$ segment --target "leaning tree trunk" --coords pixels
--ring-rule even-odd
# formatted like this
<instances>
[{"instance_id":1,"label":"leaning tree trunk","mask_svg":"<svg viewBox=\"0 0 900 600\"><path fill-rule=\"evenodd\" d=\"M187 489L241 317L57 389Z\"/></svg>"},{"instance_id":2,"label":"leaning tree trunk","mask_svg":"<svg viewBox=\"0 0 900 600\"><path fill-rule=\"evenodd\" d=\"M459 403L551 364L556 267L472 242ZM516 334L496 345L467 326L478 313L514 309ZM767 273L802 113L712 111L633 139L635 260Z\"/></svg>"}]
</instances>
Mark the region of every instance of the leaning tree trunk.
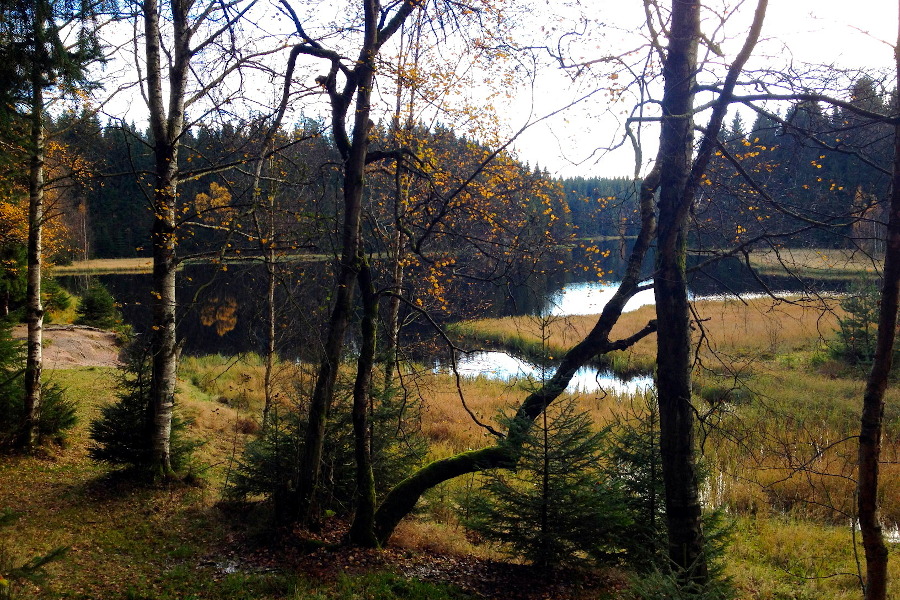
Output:
<instances>
[{"instance_id":1,"label":"leaning tree trunk","mask_svg":"<svg viewBox=\"0 0 900 600\"><path fill-rule=\"evenodd\" d=\"M894 156L891 193L884 266L884 279L881 297L875 355L864 393L859 440L858 471L858 512L866 564L865 600L885 600L887 596L888 564L888 550L882 532L878 507L879 466L886 391L891 372L897 325L898 303L900 296L900 125L894 125ZM895 54L896 71L900 76L900 30L898 30L898 50Z\"/></svg>"},{"instance_id":2,"label":"leaning tree trunk","mask_svg":"<svg viewBox=\"0 0 900 600\"><path fill-rule=\"evenodd\" d=\"M35 67L32 75L31 122L30 143L29 196L26 303L27 337L27 349L25 375L24 421L21 434L21 446L29 450L36 444L39 432L38 425L41 410L42 336L42 329L44 312L41 300L42 240L44 213L44 171L43 90L42 73ZM39 31L40 23L35 22L35 31Z\"/></svg>"},{"instance_id":3,"label":"leaning tree trunk","mask_svg":"<svg viewBox=\"0 0 900 600\"><path fill-rule=\"evenodd\" d=\"M658 183L658 169L654 169L643 181L640 195L641 217L641 229L632 249L622 281L615 294L605 306L594 327L583 340L574 346L563 356L555 373L542 387L525 398L518 410L505 439L490 447L466 452L430 463L395 486L386 496L379 506L375 516L375 532L380 545L386 544L401 520L412 511L422 494L439 484L465 474L496 468L514 468L526 433L543 411L564 391L576 371L597 357L611 351L625 349L656 330L654 322L628 338L612 342L609 337L628 300L638 292L643 262L654 235L656 226L654 197Z\"/></svg>"}]
</instances>

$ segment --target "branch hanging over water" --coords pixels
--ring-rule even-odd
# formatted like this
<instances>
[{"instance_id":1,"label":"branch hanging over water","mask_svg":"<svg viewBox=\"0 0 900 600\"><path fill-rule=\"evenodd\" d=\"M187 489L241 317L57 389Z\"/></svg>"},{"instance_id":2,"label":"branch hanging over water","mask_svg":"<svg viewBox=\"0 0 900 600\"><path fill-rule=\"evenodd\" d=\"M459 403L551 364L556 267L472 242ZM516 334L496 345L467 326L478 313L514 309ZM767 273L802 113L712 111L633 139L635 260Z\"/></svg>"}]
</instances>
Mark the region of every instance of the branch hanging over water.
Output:
<instances>
[{"instance_id":1,"label":"branch hanging over water","mask_svg":"<svg viewBox=\"0 0 900 600\"><path fill-rule=\"evenodd\" d=\"M388 541L397 525L412 509L425 491L443 482L465 474L496 468L514 468L517 462L524 436L535 420L566 388L577 370L596 357L612 351L625 349L656 330L656 321L651 321L641 330L629 337L611 342L608 337L622 313L626 303L638 292L642 265L656 231L655 208L655 194L659 181L659 171L655 167L642 182L640 195L642 227L631 252L621 284L603 310L591 332L563 356L555 373L542 387L525 398L513 419L506 437L493 446L478 450L466 452L430 463L394 487L383 500L375 515L375 531L379 544L383 545Z\"/></svg>"}]
</instances>

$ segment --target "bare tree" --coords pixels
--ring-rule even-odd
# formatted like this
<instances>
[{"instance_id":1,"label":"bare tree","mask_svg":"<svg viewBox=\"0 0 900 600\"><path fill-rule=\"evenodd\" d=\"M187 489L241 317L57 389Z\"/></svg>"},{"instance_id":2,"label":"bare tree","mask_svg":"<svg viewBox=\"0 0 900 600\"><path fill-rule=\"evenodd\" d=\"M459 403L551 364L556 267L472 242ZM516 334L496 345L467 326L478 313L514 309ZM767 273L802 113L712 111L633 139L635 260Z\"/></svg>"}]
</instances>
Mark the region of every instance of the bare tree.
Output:
<instances>
[{"instance_id":1,"label":"bare tree","mask_svg":"<svg viewBox=\"0 0 900 600\"><path fill-rule=\"evenodd\" d=\"M900 304L900 123L894 123L894 152L887 232L884 256L884 267L875 355L864 393L859 440L858 493L858 513L866 563L865 600L885 600L887 596L888 568L888 550L882 532L878 508L879 469L885 404L885 392L891 372L896 337L898 308ZM900 24L898 24L898 37L895 52L896 73L900 78Z\"/></svg>"},{"instance_id":2,"label":"bare tree","mask_svg":"<svg viewBox=\"0 0 900 600\"><path fill-rule=\"evenodd\" d=\"M369 144L371 103L377 58L383 46L396 32L418 5L414 0L409 0L383 7L378 0L361 1L362 36L355 59L351 60L337 51L323 47L321 43L307 35L297 14L287 0L281 3L293 19L300 42L295 48L301 53L328 61L328 73L317 80L327 93L330 102L332 134L343 163L343 206L341 226L341 251L335 284L335 297L325 336L323 352L309 410L309 421L303 453L299 467L299 477L296 495L296 514L303 520L309 520L312 500L318 484L328 411L331 403L345 337L351 314L357 277L367 278L368 265L361 245L361 225L365 167L369 159ZM365 439L369 429L364 422L365 410L354 407L354 430ZM369 486L363 480L359 483L361 504L356 510L363 511L374 495L368 493ZM368 382L360 379L353 398L367 402ZM371 480L371 467L360 467L365 480Z\"/></svg>"}]
</instances>

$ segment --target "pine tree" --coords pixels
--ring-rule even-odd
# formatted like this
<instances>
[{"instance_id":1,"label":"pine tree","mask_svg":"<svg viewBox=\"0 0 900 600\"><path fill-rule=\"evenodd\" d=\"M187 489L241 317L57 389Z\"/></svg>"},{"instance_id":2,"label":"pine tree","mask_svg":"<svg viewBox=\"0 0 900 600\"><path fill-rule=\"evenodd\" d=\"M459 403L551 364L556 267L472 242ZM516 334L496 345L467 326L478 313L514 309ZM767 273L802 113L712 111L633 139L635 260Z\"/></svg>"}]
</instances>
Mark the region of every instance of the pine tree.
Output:
<instances>
[{"instance_id":1,"label":"pine tree","mask_svg":"<svg viewBox=\"0 0 900 600\"><path fill-rule=\"evenodd\" d=\"M498 543L512 555L520 556L541 568L618 558L622 553L622 538L629 524L622 491L601 475L597 467L606 432L593 432L589 416L578 411L574 399L564 402L530 430L523 446L520 460L515 471L496 471L487 475L481 494L473 503L467 525L487 539Z\"/></svg>"}]
</instances>

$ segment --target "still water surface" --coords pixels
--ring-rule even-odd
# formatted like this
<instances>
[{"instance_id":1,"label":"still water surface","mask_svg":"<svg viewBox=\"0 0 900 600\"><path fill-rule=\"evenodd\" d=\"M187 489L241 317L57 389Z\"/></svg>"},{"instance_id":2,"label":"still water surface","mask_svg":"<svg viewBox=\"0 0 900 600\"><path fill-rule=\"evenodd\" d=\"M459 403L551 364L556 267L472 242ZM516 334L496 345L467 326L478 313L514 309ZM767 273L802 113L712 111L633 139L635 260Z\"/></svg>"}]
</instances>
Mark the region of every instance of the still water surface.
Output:
<instances>
[{"instance_id":1,"label":"still water surface","mask_svg":"<svg viewBox=\"0 0 900 600\"><path fill-rule=\"evenodd\" d=\"M463 377L483 377L489 379L505 381L531 390L542 382L553 375L553 369L545 369L504 352L496 351L481 351L461 355L457 362L457 372ZM607 393L619 395L633 395L653 386L652 378L648 376L639 376L625 380L608 371L585 367L576 372L567 388L570 393ZM446 365L435 367L437 372L450 373L451 369Z\"/></svg>"},{"instance_id":2,"label":"still water surface","mask_svg":"<svg viewBox=\"0 0 900 600\"><path fill-rule=\"evenodd\" d=\"M555 370L544 368L502 351L484 351L464 354L458 358L457 370L462 377L482 377L521 385L525 387L533 387L552 376ZM579 315L599 314L618 288L618 282L573 282L547 296L544 307L545 314L560 317ZM622 379L611 371L585 367L576 372L567 388L570 393L610 393L620 395L633 395L653 386L652 377L644 376ZM625 312L654 303L653 290L645 290L636 295L625 305ZM439 372L450 372L450 366L444 362L434 369Z\"/></svg>"},{"instance_id":3,"label":"still water surface","mask_svg":"<svg viewBox=\"0 0 900 600\"><path fill-rule=\"evenodd\" d=\"M188 265L178 274L179 336L186 342L184 353L198 355L218 353L232 355L253 351L262 352L266 338L265 271L259 264L246 266L230 265L227 272L211 265ZM578 281L578 258L574 257L569 272L533 282L522 288L491 285L454 289L447 295L455 300L450 314L457 320L528 314L541 314L557 316L598 314L616 291L617 282ZM332 279L328 265L322 262L286 264L280 273L277 303L283 319L280 328L279 353L288 359L313 360L321 341L321 326L327 319L329 285ZM121 305L125 319L138 333L149 330L150 275L123 274L98 277ZM513 382L530 378L540 381L542 368L502 352L477 352L459 358L460 371L466 376L483 376ZM754 278L748 276L737 261L720 263L715 272L707 272L691 281L691 293L695 299L724 293L747 295L759 294L760 289ZM569 389L589 393L605 391L630 393L652 384L649 377L621 381L610 373L586 369L576 375ZM636 294L626 306L626 312L654 302L652 289ZM62 283L75 291L87 285L87 279L70 278ZM770 289L792 289L791 280L767 280ZM621 271L623 265L611 264L606 271ZM440 357L432 354L419 359L438 361ZM431 335L430 331L422 332L422 327L417 335ZM442 363L439 368L446 370L448 364Z\"/></svg>"}]
</instances>

